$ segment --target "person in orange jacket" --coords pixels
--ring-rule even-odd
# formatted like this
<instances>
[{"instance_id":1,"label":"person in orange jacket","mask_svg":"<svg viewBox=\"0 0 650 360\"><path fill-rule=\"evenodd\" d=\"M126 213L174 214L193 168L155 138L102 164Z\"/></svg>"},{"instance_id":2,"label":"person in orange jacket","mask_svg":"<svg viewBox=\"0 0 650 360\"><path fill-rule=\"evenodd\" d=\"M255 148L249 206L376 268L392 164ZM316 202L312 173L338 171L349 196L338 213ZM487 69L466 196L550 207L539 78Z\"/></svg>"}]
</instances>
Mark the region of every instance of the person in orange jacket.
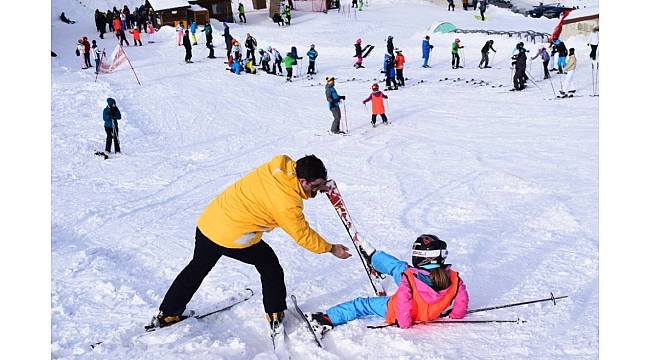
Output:
<instances>
[{"instance_id":1,"label":"person in orange jacket","mask_svg":"<svg viewBox=\"0 0 650 360\"><path fill-rule=\"evenodd\" d=\"M134 44L137 47L139 42L139 46L142 46L140 31L136 26L134 29L129 31L133 36Z\"/></svg>"},{"instance_id":2,"label":"person in orange jacket","mask_svg":"<svg viewBox=\"0 0 650 360\"><path fill-rule=\"evenodd\" d=\"M371 125L376 128L376 121L377 115L382 116L383 124L388 125L388 120L386 114L385 116L384 99L388 99L388 96L382 93L379 89L379 85L375 82L372 86L372 92L367 99L366 99L361 102L365 105L368 101L372 101L372 112Z\"/></svg>"},{"instance_id":3,"label":"person in orange jacket","mask_svg":"<svg viewBox=\"0 0 650 360\"><path fill-rule=\"evenodd\" d=\"M274 251L262 238L263 234L280 226L298 245L316 254L330 253L337 258L345 259L351 256L346 245L329 243L311 227L303 214L304 200L314 198L318 193L327 191L327 170L322 161L314 155L307 155L295 161L286 155L279 155L258 167L228 187L207 206L197 221L193 258L174 280L164 297L157 316L152 319L151 327L164 327L182 320L188 316L184 313L186 306L205 278L221 257L225 257L254 266L262 279L262 300L271 328L272 337L284 333L282 322L286 305L286 291L283 269ZM221 281L225 284L232 282L222 275Z\"/></svg>"},{"instance_id":4,"label":"person in orange jacket","mask_svg":"<svg viewBox=\"0 0 650 360\"><path fill-rule=\"evenodd\" d=\"M118 32L121 28L121 22L119 16L113 19L113 25L114 31L117 37Z\"/></svg>"},{"instance_id":5,"label":"person in orange jacket","mask_svg":"<svg viewBox=\"0 0 650 360\"><path fill-rule=\"evenodd\" d=\"M403 74L404 65L405 61L405 57L403 56L402 52L399 48L395 50L396 54L395 62L396 64L396 79L398 83L399 86L404 86L405 82Z\"/></svg>"}]
</instances>

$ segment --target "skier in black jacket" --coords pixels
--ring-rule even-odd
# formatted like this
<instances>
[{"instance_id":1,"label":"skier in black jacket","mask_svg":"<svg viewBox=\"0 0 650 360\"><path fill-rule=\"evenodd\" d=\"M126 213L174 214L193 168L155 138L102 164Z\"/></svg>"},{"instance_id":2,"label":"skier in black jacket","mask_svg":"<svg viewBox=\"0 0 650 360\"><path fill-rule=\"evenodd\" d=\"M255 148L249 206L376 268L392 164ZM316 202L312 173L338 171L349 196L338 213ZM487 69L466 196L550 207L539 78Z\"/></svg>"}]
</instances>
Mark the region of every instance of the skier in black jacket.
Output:
<instances>
[{"instance_id":1,"label":"skier in black jacket","mask_svg":"<svg viewBox=\"0 0 650 360\"><path fill-rule=\"evenodd\" d=\"M527 61L526 53L526 49L520 48L518 53L512 57L513 62L512 63L515 67L515 73L513 79L514 89L519 91L524 89L525 85L525 81L526 59Z\"/></svg>"},{"instance_id":2,"label":"skier in black jacket","mask_svg":"<svg viewBox=\"0 0 650 360\"><path fill-rule=\"evenodd\" d=\"M247 50L246 57L247 58L251 58L253 62L253 65L256 65L255 52L256 46L257 48L257 42L255 38L250 35L250 33L247 33L247 36L245 42L245 46Z\"/></svg>"},{"instance_id":3,"label":"skier in black jacket","mask_svg":"<svg viewBox=\"0 0 650 360\"><path fill-rule=\"evenodd\" d=\"M191 59L192 55L192 44L190 40L189 34L189 30L186 29L183 38L183 45L185 49L186 54L185 57L185 62L188 63L192 63Z\"/></svg>"},{"instance_id":4,"label":"skier in black jacket","mask_svg":"<svg viewBox=\"0 0 650 360\"><path fill-rule=\"evenodd\" d=\"M496 50L492 46L494 42L493 40L488 40L485 44L481 50L482 57L479 66L479 68L491 68L488 64L489 59L488 56L489 50L493 50L496 54ZM484 67L483 63L485 63Z\"/></svg>"},{"instance_id":5,"label":"skier in black jacket","mask_svg":"<svg viewBox=\"0 0 650 360\"><path fill-rule=\"evenodd\" d=\"M563 73L563 68L566 67L566 59L568 55L568 51L565 45L561 40L558 39L554 41L557 48L558 58L558 72L559 74Z\"/></svg>"},{"instance_id":6,"label":"skier in black jacket","mask_svg":"<svg viewBox=\"0 0 650 360\"><path fill-rule=\"evenodd\" d=\"M394 52L393 37L389 35L387 41L387 52L392 55L394 55L393 50Z\"/></svg>"}]
</instances>

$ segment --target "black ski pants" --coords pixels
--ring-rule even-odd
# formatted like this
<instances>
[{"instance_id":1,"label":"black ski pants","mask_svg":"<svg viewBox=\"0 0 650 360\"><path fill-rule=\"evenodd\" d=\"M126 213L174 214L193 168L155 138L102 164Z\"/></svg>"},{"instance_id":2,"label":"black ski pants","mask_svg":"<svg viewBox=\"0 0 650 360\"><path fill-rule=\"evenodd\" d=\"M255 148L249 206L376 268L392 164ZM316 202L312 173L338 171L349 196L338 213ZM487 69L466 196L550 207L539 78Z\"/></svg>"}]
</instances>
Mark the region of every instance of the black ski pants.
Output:
<instances>
[{"instance_id":1,"label":"black ski pants","mask_svg":"<svg viewBox=\"0 0 650 360\"><path fill-rule=\"evenodd\" d=\"M482 53L482 57L480 62L479 67L488 66L489 59L488 54L489 53ZM483 65L484 64L486 65Z\"/></svg>"},{"instance_id":2,"label":"black ski pants","mask_svg":"<svg viewBox=\"0 0 650 360\"><path fill-rule=\"evenodd\" d=\"M543 61L544 73L544 78L550 78L550 74L548 68L549 60L545 60L547 61Z\"/></svg>"},{"instance_id":3,"label":"black ski pants","mask_svg":"<svg viewBox=\"0 0 650 360\"><path fill-rule=\"evenodd\" d=\"M239 18L240 22L242 22L246 23L246 17L244 13L239 13Z\"/></svg>"},{"instance_id":4,"label":"black ski pants","mask_svg":"<svg viewBox=\"0 0 650 360\"><path fill-rule=\"evenodd\" d=\"M307 70L307 74L315 74L315 61L309 61L308 69Z\"/></svg>"},{"instance_id":5,"label":"black ski pants","mask_svg":"<svg viewBox=\"0 0 650 360\"><path fill-rule=\"evenodd\" d=\"M460 57L458 53L452 53L452 68L458 68L459 66L460 61Z\"/></svg>"},{"instance_id":6,"label":"black ski pants","mask_svg":"<svg viewBox=\"0 0 650 360\"><path fill-rule=\"evenodd\" d=\"M121 152L120 151L119 137L118 139L119 133L118 124L116 120L113 121L114 127L115 128L105 127L104 126L107 137L106 136L105 152L110 152L112 143L114 143L115 151L117 153Z\"/></svg>"},{"instance_id":7,"label":"black ski pants","mask_svg":"<svg viewBox=\"0 0 650 360\"><path fill-rule=\"evenodd\" d=\"M185 47L185 61L187 62L191 60L192 56L192 52L191 47Z\"/></svg>"},{"instance_id":8,"label":"black ski pants","mask_svg":"<svg viewBox=\"0 0 650 360\"><path fill-rule=\"evenodd\" d=\"M513 84L515 89L519 90L523 90L524 89L525 79L525 68L523 69L516 69L515 72L513 79Z\"/></svg>"},{"instance_id":9,"label":"black ski pants","mask_svg":"<svg viewBox=\"0 0 650 360\"><path fill-rule=\"evenodd\" d=\"M376 124L376 119L378 114L373 114L372 113L371 124L374 125ZM383 114L379 114L381 116L383 123L388 123L388 120L386 115L384 114L386 113L381 113Z\"/></svg>"},{"instance_id":10,"label":"black ski pants","mask_svg":"<svg viewBox=\"0 0 650 360\"><path fill-rule=\"evenodd\" d=\"M189 263L178 275L167 292L159 309L166 315L172 315L182 313L204 279L222 256L228 257L254 266L260 275L262 286L263 305L267 313L281 312L287 309L286 302L286 290L283 270L276 255L270 246L262 240L258 243L246 248L238 249L227 248L214 243L196 227L195 246L192 259Z\"/></svg>"},{"instance_id":11,"label":"black ski pants","mask_svg":"<svg viewBox=\"0 0 650 360\"><path fill-rule=\"evenodd\" d=\"M386 86L387 88L391 88L391 84L393 84L394 88L397 88L398 86L397 82L396 81L394 76L391 76L393 77L387 75L386 80ZM387 70L387 74L388 74L390 70Z\"/></svg>"},{"instance_id":12,"label":"black ski pants","mask_svg":"<svg viewBox=\"0 0 650 360\"><path fill-rule=\"evenodd\" d=\"M590 45L591 49L590 55L589 55L592 60L596 60L597 50L598 45Z\"/></svg>"},{"instance_id":13,"label":"black ski pants","mask_svg":"<svg viewBox=\"0 0 650 360\"><path fill-rule=\"evenodd\" d=\"M255 50L256 49L253 49L247 48L246 58L249 58L249 56L252 60L254 65L256 65Z\"/></svg>"},{"instance_id":14,"label":"black ski pants","mask_svg":"<svg viewBox=\"0 0 650 360\"><path fill-rule=\"evenodd\" d=\"M293 72L292 74L292 68L286 68L287 74L287 79L290 80L291 80Z\"/></svg>"},{"instance_id":15,"label":"black ski pants","mask_svg":"<svg viewBox=\"0 0 650 360\"><path fill-rule=\"evenodd\" d=\"M90 53L85 53L84 51L84 59L86 67L91 68L92 66L92 64L90 60Z\"/></svg>"}]
</instances>

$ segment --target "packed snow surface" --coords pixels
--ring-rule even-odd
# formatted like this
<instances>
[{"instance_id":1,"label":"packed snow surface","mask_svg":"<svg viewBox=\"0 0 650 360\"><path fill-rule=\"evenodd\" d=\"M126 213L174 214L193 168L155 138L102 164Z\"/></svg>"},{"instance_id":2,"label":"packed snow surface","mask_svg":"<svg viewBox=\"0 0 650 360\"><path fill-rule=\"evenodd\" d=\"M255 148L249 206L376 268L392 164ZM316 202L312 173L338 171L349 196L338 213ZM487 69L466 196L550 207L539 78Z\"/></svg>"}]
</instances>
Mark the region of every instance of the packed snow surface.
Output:
<instances>
[{"instance_id":1,"label":"packed snow surface","mask_svg":"<svg viewBox=\"0 0 650 360\"><path fill-rule=\"evenodd\" d=\"M293 69L304 76L286 84L284 76L236 74L225 71L222 24L213 20L217 59L208 59L203 32L193 50L193 64L184 63L184 49L176 45L174 29L162 27L154 44L124 47L142 85L138 84L128 65L95 81L93 70L82 70L73 49L79 37L87 35L110 53L117 43L111 33L100 40L94 28L93 10L141 4L133 1L52 1L52 50L60 55L52 60L52 201L51 353L53 358L160 359L266 359L274 356L262 305L260 279L253 267L222 257L188 306L202 313L240 289L251 287L257 294L250 300L214 317L189 321L148 334L142 328L155 315L167 288L192 256L196 219L208 203L231 183L279 153L297 158L312 153L321 158L338 184L358 231L378 248L409 261L411 244L420 233L434 233L448 243L451 262L467 285L471 309L568 294L568 299L468 315L467 319L526 319L526 324L484 324L438 325L370 330L365 327L383 320L371 317L342 325L324 336L324 349L318 349L297 317L290 313L285 321L293 359L528 359L593 358L598 357L598 98L592 95L592 73L585 36L563 39L576 50L578 98L555 100L564 76L552 73L552 82L543 79L540 59L529 63L530 85L523 92L512 92L510 57L516 43L523 40L533 56L538 45L524 38L479 34L431 34L432 51L429 70L421 67L421 40L432 24L445 20L463 29L526 30L552 32L557 20L528 18L492 6L484 23L473 18L478 12L453 11L423 2L373 0L363 11L349 14L294 12L291 27L279 27L268 18L266 10L253 11L248 1L248 24L231 24L231 34L242 42L249 31L261 47L274 46L284 54L295 45L302 57L313 43L319 52L315 80L304 79L308 61ZM347 260L307 252L279 229L264 236L283 264L288 292L296 295L305 311L319 311L355 297L373 294L357 255ZM371 83L383 80L380 70L388 34L406 56L406 87L386 92L390 126L370 127L370 116L361 101L369 95ZM330 242L352 245L345 230L324 194L305 202L305 214L311 225ZM123 153L104 161L92 153L103 148L105 136L101 114L108 97L115 98L123 116L119 126ZM327 134L332 118L326 103L323 83L326 75L336 76L338 93L348 96L343 109L352 135L343 137ZM353 69L353 43L358 38L377 47L364 62L366 69ZM478 69L480 49L489 38L495 40L490 69ZM451 70L450 43L460 37L464 69ZM70 26L57 20L61 10L78 23Z\"/></svg>"}]
</instances>

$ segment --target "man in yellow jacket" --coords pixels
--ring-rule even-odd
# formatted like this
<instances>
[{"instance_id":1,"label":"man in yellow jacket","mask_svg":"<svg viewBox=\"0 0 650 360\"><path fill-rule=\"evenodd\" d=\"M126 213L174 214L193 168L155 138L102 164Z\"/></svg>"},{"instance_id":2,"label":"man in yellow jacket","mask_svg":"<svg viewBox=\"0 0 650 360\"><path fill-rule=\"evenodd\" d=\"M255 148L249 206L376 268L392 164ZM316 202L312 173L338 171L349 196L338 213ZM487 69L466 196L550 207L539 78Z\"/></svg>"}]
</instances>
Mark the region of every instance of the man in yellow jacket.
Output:
<instances>
[{"instance_id":1,"label":"man in yellow jacket","mask_svg":"<svg viewBox=\"0 0 650 360\"><path fill-rule=\"evenodd\" d=\"M286 293L283 270L274 251L262 238L262 233L280 227L301 246L315 253L329 253L344 260L352 255L343 244L330 244L311 228L303 215L303 200L315 197L317 193L326 191L327 171L322 161L312 154L295 161L286 155L281 155L260 166L227 188L212 201L200 216L197 223L195 247L192 259L176 278L167 292L159 309L159 313L155 319L157 326L163 327L182 320L186 306L205 278L221 256L226 256L255 266L261 277L263 302L273 333L275 324L281 324L286 306Z\"/></svg>"}]
</instances>

